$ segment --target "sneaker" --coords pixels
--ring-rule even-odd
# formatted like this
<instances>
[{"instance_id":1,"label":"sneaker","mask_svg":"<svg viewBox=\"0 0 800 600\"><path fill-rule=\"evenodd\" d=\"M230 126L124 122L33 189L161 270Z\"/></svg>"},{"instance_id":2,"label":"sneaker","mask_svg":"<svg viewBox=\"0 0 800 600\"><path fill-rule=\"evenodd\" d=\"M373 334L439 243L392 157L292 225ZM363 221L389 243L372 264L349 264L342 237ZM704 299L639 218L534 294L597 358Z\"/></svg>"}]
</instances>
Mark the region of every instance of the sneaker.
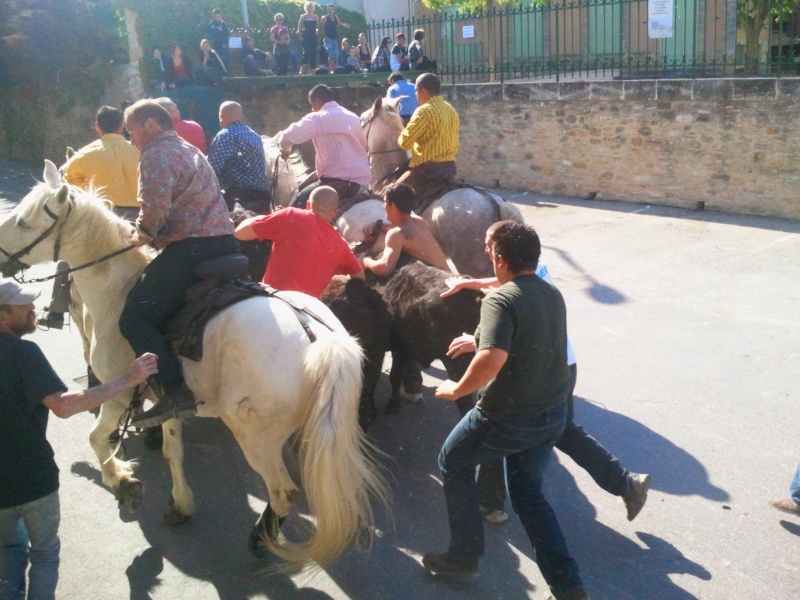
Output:
<instances>
[{"instance_id":1,"label":"sneaker","mask_svg":"<svg viewBox=\"0 0 800 600\"><path fill-rule=\"evenodd\" d=\"M37 319L39 326L49 329L63 329L65 321L64 313L52 312L47 311L41 319Z\"/></svg>"},{"instance_id":2,"label":"sneaker","mask_svg":"<svg viewBox=\"0 0 800 600\"><path fill-rule=\"evenodd\" d=\"M185 418L196 414L196 406L193 394L182 379L161 384L154 382L152 384L160 398L159 402L149 410L132 418L131 426L143 429L157 426L173 418Z\"/></svg>"},{"instance_id":3,"label":"sneaker","mask_svg":"<svg viewBox=\"0 0 800 600\"><path fill-rule=\"evenodd\" d=\"M450 576L460 578L467 578L472 576L477 573L478 567L478 560L474 559L454 557L447 552L436 554L426 554L421 562L431 574Z\"/></svg>"},{"instance_id":4,"label":"sneaker","mask_svg":"<svg viewBox=\"0 0 800 600\"><path fill-rule=\"evenodd\" d=\"M501 524L506 523L509 519L509 515L505 511L501 509L497 510L491 510L485 509L481 506L480 510L482 518L486 521L490 523L497 524Z\"/></svg>"},{"instance_id":5,"label":"sneaker","mask_svg":"<svg viewBox=\"0 0 800 600\"><path fill-rule=\"evenodd\" d=\"M637 516L642 509L646 501L648 492L650 485L650 474L645 474L629 473L628 478L628 490L621 496L624 502L627 510L627 518L630 522Z\"/></svg>"},{"instance_id":6,"label":"sneaker","mask_svg":"<svg viewBox=\"0 0 800 600\"><path fill-rule=\"evenodd\" d=\"M780 511L796 515L800 515L800 507L790 498L769 499L768 503L774 508Z\"/></svg>"}]
</instances>

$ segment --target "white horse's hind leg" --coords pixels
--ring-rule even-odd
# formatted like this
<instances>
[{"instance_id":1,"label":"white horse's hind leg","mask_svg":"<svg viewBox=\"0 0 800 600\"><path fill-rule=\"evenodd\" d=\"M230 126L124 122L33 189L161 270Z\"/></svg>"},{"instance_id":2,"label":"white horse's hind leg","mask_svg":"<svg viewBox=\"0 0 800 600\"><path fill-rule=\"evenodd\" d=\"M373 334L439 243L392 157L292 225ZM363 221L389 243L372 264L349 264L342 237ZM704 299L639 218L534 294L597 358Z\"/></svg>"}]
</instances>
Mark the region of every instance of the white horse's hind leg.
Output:
<instances>
[{"instance_id":1,"label":"white horse's hind leg","mask_svg":"<svg viewBox=\"0 0 800 600\"><path fill-rule=\"evenodd\" d=\"M171 499L163 514L163 520L167 525L174 526L184 523L195 513L195 507L193 493L186 480L183 467L184 453L182 438L182 422L178 419L171 419L163 424L163 444L162 449L164 457L170 468L173 485Z\"/></svg>"},{"instance_id":2,"label":"white horse's hind leg","mask_svg":"<svg viewBox=\"0 0 800 600\"><path fill-rule=\"evenodd\" d=\"M266 545L263 541L265 536L275 541L279 531L280 525L299 495L298 489L288 473L282 454L284 444L292 432L291 427L285 422L266 423L262 421L232 423L224 418L240 445L250 465L263 479L267 488L269 499L267 506L251 532L248 545L251 552L257 556L267 555Z\"/></svg>"},{"instance_id":3,"label":"white horse's hind leg","mask_svg":"<svg viewBox=\"0 0 800 600\"><path fill-rule=\"evenodd\" d=\"M121 406L126 406L130 400L127 394L108 402L101 407L100 413L90 433L90 443L101 465L103 483L111 489L120 504L130 511L137 511L142 501L142 487L140 482L133 477L133 471L131 463L114 457L110 459L113 449L109 442L109 435L117 429L119 415L122 411Z\"/></svg>"}]
</instances>

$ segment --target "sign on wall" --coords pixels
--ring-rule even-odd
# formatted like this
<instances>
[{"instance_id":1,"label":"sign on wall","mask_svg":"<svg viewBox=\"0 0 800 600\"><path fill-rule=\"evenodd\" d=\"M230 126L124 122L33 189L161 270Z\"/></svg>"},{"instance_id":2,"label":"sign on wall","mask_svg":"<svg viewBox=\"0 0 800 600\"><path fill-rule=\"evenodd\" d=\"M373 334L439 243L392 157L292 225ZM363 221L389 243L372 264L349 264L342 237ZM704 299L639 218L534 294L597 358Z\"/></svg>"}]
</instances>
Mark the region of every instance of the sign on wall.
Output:
<instances>
[{"instance_id":1,"label":"sign on wall","mask_svg":"<svg viewBox=\"0 0 800 600\"><path fill-rule=\"evenodd\" d=\"M674 0L648 0L648 35L650 39L663 38L673 38L673 26Z\"/></svg>"}]
</instances>

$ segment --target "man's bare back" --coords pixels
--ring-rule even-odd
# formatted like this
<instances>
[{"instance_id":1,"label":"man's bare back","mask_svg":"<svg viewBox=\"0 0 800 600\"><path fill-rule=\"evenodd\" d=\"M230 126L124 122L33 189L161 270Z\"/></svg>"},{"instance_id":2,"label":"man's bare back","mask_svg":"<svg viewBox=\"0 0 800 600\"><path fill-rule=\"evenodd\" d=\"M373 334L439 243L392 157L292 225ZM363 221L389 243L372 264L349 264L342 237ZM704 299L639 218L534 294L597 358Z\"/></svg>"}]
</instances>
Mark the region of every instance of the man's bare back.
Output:
<instances>
[{"instance_id":1,"label":"man's bare back","mask_svg":"<svg viewBox=\"0 0 800 600\"><path fill-rule=\"evenodd\" d=\"M450 272L446 256L434 237L427 223L419 216L412 214L408 220L400 226L392 228L387 234L387 244L393 231L397 231L402 238L402 251L427 264Z\"/></svg>"}]
</instances>

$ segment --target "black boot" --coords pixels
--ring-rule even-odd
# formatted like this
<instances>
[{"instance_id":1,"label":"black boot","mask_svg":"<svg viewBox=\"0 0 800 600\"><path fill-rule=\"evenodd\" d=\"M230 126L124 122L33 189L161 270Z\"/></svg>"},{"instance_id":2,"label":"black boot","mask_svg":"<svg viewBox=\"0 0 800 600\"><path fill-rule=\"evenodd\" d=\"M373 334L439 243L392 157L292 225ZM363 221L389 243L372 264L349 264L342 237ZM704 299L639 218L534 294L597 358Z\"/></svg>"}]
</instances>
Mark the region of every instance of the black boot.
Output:
<instances>
[{"instance_id":1,"label":"black boot","mask_svg":"<svg viewBox=\"0 0 800 600\"><path fill-rule=\"evenodd\" d=\"M48 329L63 329L65 321L64 314L65 313L55 312L47 310L45 314L39 319L37 319L37 324L42 327Z\"/></svg>"},{"instance_id":2,"label":"black boot","mask_svg":"<svg viewBox=\"0 0 800 600\"><path fill-rule=\"evenodd\" d=\"M193 394L182 379L159 384L154 382L150 383L155 389L160 399L158 403L149 410L132 418L131 426L145 429L159 425L172 418L185 418L196 414L196 406Z\"/></svg>"}]
</instances>

